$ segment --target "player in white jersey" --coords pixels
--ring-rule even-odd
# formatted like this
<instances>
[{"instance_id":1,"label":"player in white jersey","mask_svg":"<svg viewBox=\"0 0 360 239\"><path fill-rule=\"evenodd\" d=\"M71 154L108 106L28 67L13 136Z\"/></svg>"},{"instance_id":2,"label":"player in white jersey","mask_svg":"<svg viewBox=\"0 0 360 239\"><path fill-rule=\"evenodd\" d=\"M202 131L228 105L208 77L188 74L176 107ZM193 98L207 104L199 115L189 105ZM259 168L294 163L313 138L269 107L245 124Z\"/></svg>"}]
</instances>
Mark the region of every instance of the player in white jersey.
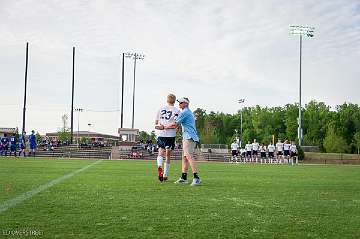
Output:
<instances>
[{"instance_id":1,"label":"player in white jersey","mask_svg":"<svg viewBox=\"0 0 360 239\"><path fill-rule=\"evenodd\" d=\"M285 140L284 144L283 145L284 152L284 156L287 160L289 164L290 152L290 147L291 145L288 140Z\"/></svg>"},{"instance_id":2,"label":"player in white jersey","mask_svg":"<svg viewBox=\"0 0 360 239\"><path fill-rule=\"evenodd\" d=\"M283 145L285 145L281 142L280 138L276 144L277 156L277 158L281 164L281 159L283 155Z\"/></svg>"},{"instance_id":3,"label":"player in white jersey","mask_svg":"<svg viewBox=\"0 0 360 239\"><path fill-rule=\"evenodd\" d=\"M252 145L249 140L248 142L245 146L246 152L246 157L248 161L251 161L252 147Z\"/></svg>"},{"instance_id":4,"label":"player in white jersey","mask_svg":"<svg viewBox=\"0 0 360 239\"><path fill-rule=\"evenodd\" d=\"M295 158L296 160L297 154L297 147L295 143L294 142L293 140L290 147L290 156L292 160L292 163Z\"/></svg>"},{"instance_id":5,"label":"player in white jersey","mask_svg":"<svg viewBox=\"0 0 360 239\"><path fill-rule=\"evenodd\" d=\"M271 143L273 142L270 142L267 148L268 152L269 162L270 162L272 163L274 158L275 146Z\"/></svg>"},{"instance_id":6,"label":"player in white jersey","mask_svg":"<svg viewBox=\"0 0 360 239\"><path fill-rule=\"evenodd\" d=\"M263 162L266 163L266 146L263 144L261 144L259 150L260 148L260 158L262 164Z\"/></svg>"},{"instance_id":7,"label":"player in white jersey","mask_svg":"<svg viewBox=\"0 0 360 239\"><path fill-rule=\"evenodd\" d=\"M237 155L238 157L239 146L236 139L234 139L233 143L231 145L231 151L232 155L231 160L233 162L238 162Z\"/></svg>"},{"instance_id":8,"label":"player in white jersey","mask_svg":"<svg viewBox=\"0 0 360 239\"><path fill-rule=\"evenodd\" d=\"M168 178L170 164L171 152L174 149L175 145L176 129L174 128L165 129L165 126L173 124L180 112L180 110L174 106L176 99L175 95L169 94L167 97L167 105L160 108L157 114L155 122L155 129L157 129L157 144L159 148L158 153L157 161L158 171L158 178L161 182L167 180ZM163 169L163 162L164 158L166 159L164 165L164 172Z\"/></svg>"},{"instance_id":9,"label":"player in white jersey","mask_svg":"<svg viewBox=\"0 0 360 239\"><path fill-rule=\"evenodd\" d=\"M254 158L257 163L258 157L259 143L255 141L257 140L255 138L252 144L252 157L254 161Z\"/></svg>"}]
</instances>

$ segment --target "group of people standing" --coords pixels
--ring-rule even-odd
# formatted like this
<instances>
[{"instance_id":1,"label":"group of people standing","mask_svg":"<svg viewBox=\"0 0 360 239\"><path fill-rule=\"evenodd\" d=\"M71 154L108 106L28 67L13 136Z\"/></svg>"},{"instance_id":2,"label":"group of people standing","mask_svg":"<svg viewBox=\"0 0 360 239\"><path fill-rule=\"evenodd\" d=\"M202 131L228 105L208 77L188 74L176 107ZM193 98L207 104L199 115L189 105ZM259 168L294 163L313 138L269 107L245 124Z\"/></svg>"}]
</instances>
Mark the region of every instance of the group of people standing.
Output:
<instances>
[{"instance_id":1,"label":"group of people standing","mask_svg":"<svg viewBox=\"0 0 360 239\"><path fill-rule=\"evenodd\" d=\"M236 139L231 145L231 150L232 154L231 161L234 162L239 162L240 159L243 162L256 162L260 161L261 163L265 162L272 163L284 163L286 160L288 164L293 161L297 156L297 147L294 141L290 141L286 140L283 143L280 139L275 145L271 142L267 145L263 144L259 144L255 138L252 144L249 140L245 147L246 148L240 148ZM238 158L240 152L240 158Z\"/></svg>"},{"instance_id":2,"label":"group of people standing","mask_svg":"<svg viewBox=\"0 0 360 239\"><path fill-rule=\"evenodd\" d=\"M0 156L11 156L13 155L15 157L23 155L24 157L33 155L34 157L36 150L37 146L37 142L35 132L36 131L32 130L32 133L27 137L25 132L19 136L15 135L8 136L5 132L4 136L0 138ZM27 145L28 145L30 149L28 153L26 153L26 151Z\"/></svg>"}]
</instances>

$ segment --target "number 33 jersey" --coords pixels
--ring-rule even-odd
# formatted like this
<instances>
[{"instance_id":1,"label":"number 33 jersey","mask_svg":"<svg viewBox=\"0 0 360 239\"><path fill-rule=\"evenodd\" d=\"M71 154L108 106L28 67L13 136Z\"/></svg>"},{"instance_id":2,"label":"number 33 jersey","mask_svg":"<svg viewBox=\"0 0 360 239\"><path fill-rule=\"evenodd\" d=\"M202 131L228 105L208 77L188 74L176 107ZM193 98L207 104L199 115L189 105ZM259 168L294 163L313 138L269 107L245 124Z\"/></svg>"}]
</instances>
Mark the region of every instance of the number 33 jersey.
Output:
<instances>
[{"instance_id":1,"label":"number 33 jersey","mask_svg":"<svg viewBox=\"0 0 360 239\"><path fill-rule=\"evenodd\" d=\"M159 110L157 114L156 119L158 122L158 124L165 125L169 125L175 122L177 120L176 119L180 113L180 110L174 106L170 106L168 105L159 109ZM163 130L157 130L157 136L160 137L175 137L176 135L176 129L165 129Z\"/></svg>"}]
</instances>

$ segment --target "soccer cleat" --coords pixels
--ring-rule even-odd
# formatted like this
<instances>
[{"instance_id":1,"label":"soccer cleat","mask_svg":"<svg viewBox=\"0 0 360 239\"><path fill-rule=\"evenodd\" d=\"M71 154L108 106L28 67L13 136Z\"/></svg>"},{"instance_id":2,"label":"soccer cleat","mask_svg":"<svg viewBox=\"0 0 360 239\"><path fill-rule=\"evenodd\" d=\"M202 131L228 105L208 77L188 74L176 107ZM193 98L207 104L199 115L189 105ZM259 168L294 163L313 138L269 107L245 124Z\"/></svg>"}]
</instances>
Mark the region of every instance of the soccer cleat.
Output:
<instances>
[{"instance_id":1,"label":"soccer cleat","mask_svg":"<svg viewBox=\"0 0 360 239\"><path fill-rule=\"evenodd\" d=\"M159 181L161 181L162 183L163 179L163 172L161 167L159 165L158 170L158 177Z\"/></svg>"},{"instance_id":2,"label":"soccer cleat","mask_svg":"<svg viewBox=\"0 0 360 239\"><path fill-rule=\"evenodd\" d=\"M202 183L201 182L200 178L194 178L191 184L191 186L198 186Z\"/></svg>"},{"instance_id":3,"label":"soccer cleat","mask_svg":"<svg viewBox=\"0 0 360 239\"><path fill-rule=\"evenodd\" d=\"M188 181L182 178L179 178L178 180L173 183L177 184L188 184Z\"/></svg>"},{"instance_id":4,"label":"soccer cleat","mask_svg":"<svg viewBox=\"0 0 360 239\"><path fill-rule=\"evenodd\" d=\"M168 177L167 176L163 176L163 181L167 181L168 179Z\"/></svg>"}]
</instances>

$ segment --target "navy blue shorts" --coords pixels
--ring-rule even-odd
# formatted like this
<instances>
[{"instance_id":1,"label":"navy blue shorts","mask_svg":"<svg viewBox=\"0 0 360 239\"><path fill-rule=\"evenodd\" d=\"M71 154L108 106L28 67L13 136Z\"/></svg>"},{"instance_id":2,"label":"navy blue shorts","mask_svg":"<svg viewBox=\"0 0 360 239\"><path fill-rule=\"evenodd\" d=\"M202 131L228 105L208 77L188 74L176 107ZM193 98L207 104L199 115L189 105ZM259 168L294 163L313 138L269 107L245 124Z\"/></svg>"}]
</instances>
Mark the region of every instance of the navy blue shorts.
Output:
<instances>
[{"instance_id":1,"label":"navy blue shorts","mask_svg":"<svg viewBox=\"0 0 360 239\"><path fill-rule=\"evenodd\" d=\"M157 142L157 144L159 148L168 149L174 150L175 146L175 137L158 137Z\"/></svg>"},{"instance_id":2,"label":"navy blue shorts","mask_svg":"<svg viewBox=\"0 0 360 239\"><path fill-rule=\"evenodd\" d=\"M16 145L11 145L10 148L11 152L15 152L16 150Z\"/></svg>"}]
</instances>

